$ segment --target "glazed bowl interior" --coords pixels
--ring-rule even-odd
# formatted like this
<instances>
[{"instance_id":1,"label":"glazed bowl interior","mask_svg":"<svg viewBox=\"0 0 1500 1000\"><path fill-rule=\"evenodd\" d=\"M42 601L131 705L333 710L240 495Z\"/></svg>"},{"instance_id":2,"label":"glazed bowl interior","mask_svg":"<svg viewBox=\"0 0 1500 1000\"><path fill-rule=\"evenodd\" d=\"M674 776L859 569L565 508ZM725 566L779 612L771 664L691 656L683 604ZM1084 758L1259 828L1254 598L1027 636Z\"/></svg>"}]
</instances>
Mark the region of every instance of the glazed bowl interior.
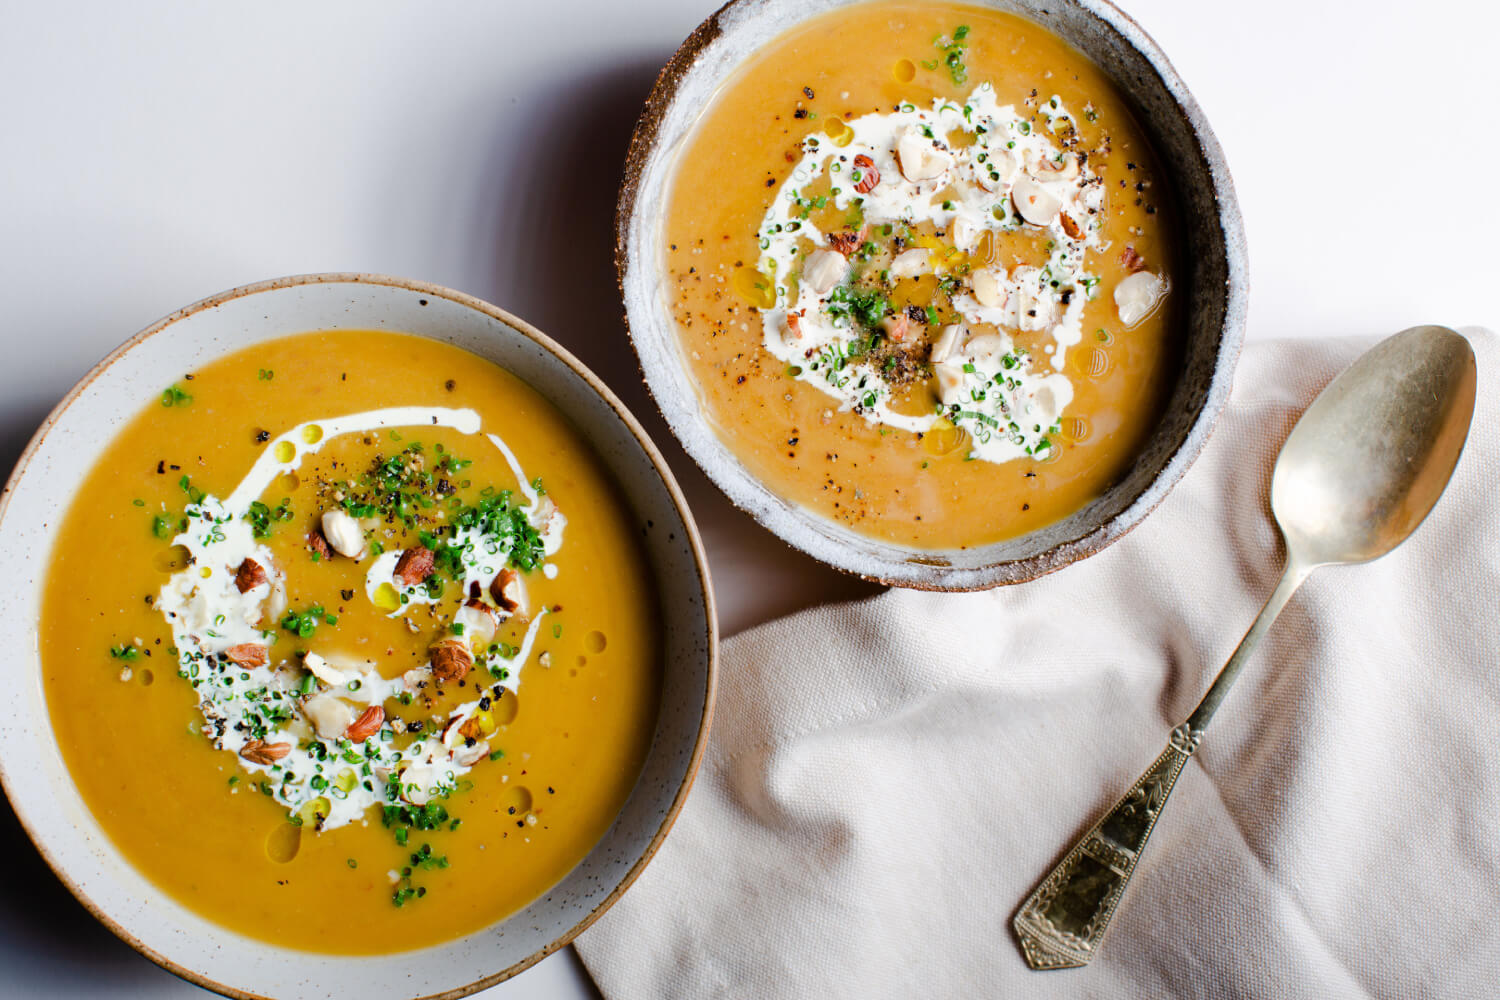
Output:
<instances>
[{"instance_id":1,"label":"glazed bowl interior","mask_svg":"<svg viewBox=\"0 0 1500 1000\"><path fill-rule=\"evenodd\" d=\"M236 290L180 311L133 339L95 369L50 417L16 468L0 515L0 569L8 582L0 635L12 654L0 679L0 775L17 814L54 870L90 909L128 942L173 971L210 988L238 995L405 997L466 993L517 972L565 943L613 901L654 852L687 792L705 741L714 683L715 624L704 559L695 527L659 454L620 403L584 368L544 336L490 305L437 287L366 275L328 275L279 280ZM133 869L103 833L72 784L49 721L38 654L38 624L51 535L74 491L123 425L180 373L268 339L306 331L342 328L406 331L457 345L510 370L568 415L588 438L642 529L642 540L662 608L662 695L657 726L642 775L615 823L582 862L558 885L521 911L493 926L437 947L397 954L343 957L292 951L241 936L209 922L162 894Z\"/></svg>"},{"instance_id":2,"label":"glazed bowl interior","mask_svg":"<svg viewBox=\"0 0 1500 1000\"><path fill-rule=\"evenodd\" d=\"M1155 147L1171 188L1177 192L1182 269L1173 277L1184 316L1181 359L1162 420L1127 475L1090 503L1061 521L1011 540L962 550L916 550L862 535L780 498L748 471L717 435L700 401L670 309L662 231L677 159L704 108L747 58L801 21L862 0L734 0L697 29L661 74L632 141L617 222L617 257L630 330L648 384L669 425L687 450L731 500L784 540L838 569L901 586L964 591L1031 579L1098 551L1134 526L1157 505L1199 453L1228 395L1243 333L1247 270L1243 230L1229 174L1216 140L1186 87L1152 40L1121 11L1099 0L991 0L982 4L1035 21L1081 51L1115 81Z\"/></svg>"}]
</instances>

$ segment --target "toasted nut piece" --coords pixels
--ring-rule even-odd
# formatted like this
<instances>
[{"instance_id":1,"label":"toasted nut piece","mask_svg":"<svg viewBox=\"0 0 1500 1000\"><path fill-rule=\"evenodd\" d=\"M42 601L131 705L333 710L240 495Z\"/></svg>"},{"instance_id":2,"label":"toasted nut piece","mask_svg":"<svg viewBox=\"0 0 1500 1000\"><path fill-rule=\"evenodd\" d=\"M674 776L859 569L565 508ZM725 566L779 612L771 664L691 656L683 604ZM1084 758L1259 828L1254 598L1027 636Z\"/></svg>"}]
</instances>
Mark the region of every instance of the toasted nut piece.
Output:
<instances>
[{"instance_id":1,"label":"toasted nut piece","mask_svg":"<svg viewBox=\"0 0 1500 1000\"><path fill-rule=\"evenodd\" d=\"M306 541L310 551L319 558L323 560L331 559L332 554L331 549L320 527L308 533Z\"/></svg>"},{"instance_id":2,"label":"toasted nut piece","mask_svg":"<svg viewBox=\"0 0 1500 1000\"><path fill-rule=\"evenodd\" d=\"M433 573L435 562L435 552L420 545L404 551L396 563L394 575L406 585L411 586L420 583Z\"/></svg>"},{"instance_id":3,"label":"toasted nut piece","mask_svg":"<svg viewBox=\"0 0 1500 1000\"><path fill-rule=\"evenodd\" d=\"M1007 150L992 150L988 152L987 162L974 164L974 169L981 187L988 191L995 191L1007 184L1017 171L1019 165L1015 156Z\"/></svg>"},{"instance_id":4,"label":"toasted nut piece","mask_svg":"<svg viewBox=\"0 0 1500 1000\"><path fill-rule=\"evenodd\" d=\"M855 190L862 194L868 194L879 184L881 176L870 157L860 153L853 158L853 166L862 173L855 185Z\"/></svg>"},{"instance_id":5,"label":"toasted nut piece","mask_svg":"<svg viewBox=\"0 0 1500 1000\"><path fill-rule=\"evenodd\" d=\"M967 219L962 217L956 217L950 228L950 237L955 247L966 252L975 249L980 233L979 228Z\"/></svg>"},{"instance_id":6,"label":"toasted nut piece","mask_svg":"<svg viewBox=\"0 0 1500 1000\"><path fill-rule=\"evenodd\" d=\"M933 364L933 372L938 384L940 398L947 402L952 394L962 389L966 373L963 369L964 359L962 355L954 354L944 361Z\"/></svg>"},{"instance_id":7,"label":"toasted nut piece","mask_svg":"<svg viewBox=\"0 0 1500 1000\"><path fill-rule=\"evenodd\" d=\"M238 753L241 757L253 763L268 766L284 758L290 753L292 746L288 743L273 743L269 744L259 739L251 739L244 744Z\"/></svg>"},{"instance_id":8,"label":"toasted nut piece","mask_svg":"<svg viewBox=\"0 0 1500 1000\"><path fill-rule=\"evenodd\" d=\"M1079 239L1083 235L1081 227L1066 213L1061 213L1059 221L1063 230L1068 237L1074 239Z\"/></svg>"},{"instance_id":9,"label":"toasted nut piece","mask_svg":"<svg viewBox=\"0 0 1500 1000\"><path fill-rule=\"evenodd\" d=\"M458 637L447 637L433 644L429 649L431 665L434 676L443 681L454 681L463 679L473 665L473 656L466 642Z\"/></svg>"},{"instance_id":10,"label":"toasted nut piece","mask_svg":"<svg viewBox=\"0 0 1500 1000\"><path fill-rule=\"evenodd\" d=\"M1004 298L998 279L994 272L988 269L982 269L973 272L970 277L971 284L975 298L981 306L990 307L997 307L1003 304Z\"/></svg>"},{"instance_id":11,"label":"toasted nut piece","mask_svg":"<svg viewBox=\"0 0 1500 1000\"><path fill-rule=\"evenodd\" d=\"M524 583L519 573L514 568L506 567L501 570L490 586L490 593L500 608L507 612L525 614L527 602Z\"/></svg>"},{"instance_id":12,"label":"toasted nut piece","mask_svg":"<svg viewBox=\"0 0 1500 1000\"><path fill-rule=\"evenodd\" d=\"M1120 262L1128 271L1135 272L1145 269L1146 265L1144 259L1133 246L1127 245L1120 255Z\"/></svg>"},{"instance_id":13,"label":"toasted nut piece","mask_svg":"<svg viewBox=\"0 0 1500 1000\"><path fill-rule=\"evenodd\" d=\"M272 582L271 592L262 604L262 616L260 620L278 621L283 615L287 607L287 593L284 585L279 579Z\"/></svg>"},{"instance_id":14,"label":"toasted nut piece","mask_svg":"<svg viewBox=\"0 0 1500 1000\"><path fill-rule=\"evenodd\" d=\"M362 743L379 731L384 721L385 716L383 708L378 705L371 705L345 730L344 737L355 743Z\"/></svg>"},{"instance_id":15,"label":"toasted nut piece","mask_svg":"<svg viewBox=\"0 0 1500 1000\"><path fill-rule=\"evenodd\" d=\"M239 592L243 594L266 582L268 578L266 571L255 559L245 558L236 571L235 584Z\"/></svg>"},{"instance_id":16,"label":"toasted nut piece","mask_svg":"<svg viewBox=\"0 0 1500 1000\"><path fill-rule=\"evenodd\" d=\"M465 739L472 739L476 740L481 737L483 733L479 719L471 716L458 727L458 735Z\"/></svg>"},{"instance_id":17,"label":"toasted nut piece","mask_svg":"<svg viewBox=\"0 0 1500 1000\"><path fill-rule=\"evenodd\" d=\"M896 150L901 172L908 181L915 183L939 179L954 163L951 153L936 148L932 141L915 129L909 128L898 138Z\"/></svg>"},{"instance_id":18,"label":"toasted nut piece","mask_svg":"<svg viewBox=\"0 0 1500 1000\"><path fill-rule=\"evenodd\" d=\"M342 509L331 509L323 513L321 520L322 533L329 545L342 556L357 560L363 556L367 547L362 527L356 519Z\"/></svg>"},{"instance_id":19,"label":"toasted nut piece","mask_svg":"<svg viewBox=\"0 0 1500 1000\"><path fill-rule=\"evenodd\" d=\"M309 651L304 654L303 661L305 667L319 680L331 686L338 686L348 682L343 672L331 666L324 657L314 652Z\"/></svg>"},{"instance_id":20,"label":"toasted nut piece","mask_svg":"<svg viewBox=\"0 0 1500 1000\"><path fill-rule=\"evenodd\" d=\"M833 250L819 249L808 256L802 272L802 281L819 296L826 295L845 278L849 269L849 263L843 255Z\"/></svg>"},{"instance_id":21,"label":"toasted nut piece","mask_svg":"<svg viewBox=\"0 0 1500 1000\"><path fill-rule=\"evenodd\" d=\"M239 666L245 668L253 668L265 665L268 660L268 653L266 647L253 643L244 643L230 647L223 652L224 657Z\"/></svg>"},{"instance_id":22,"label":"toasted nut piece","mask_svg":"<svg viewBox=\"0 0 1500 1000\"><path fill-rule=\"evenodd\" d=\"M484 739L471 746L462 746L452 750L451 756L454 763L466 767L472 766L487 756L490 751L490 744Z\"/></svg>"},{"instance_id":23,"label":"toasted nut piece","mask_svg":"<svg viewBox=\"0 0 1500 1000\"><path fill-rule=\"evenodd\" d=\"M946 361L953 356L964 330L963 326L959 324L945 326L932 345L930 359L932 363L936 364Z\"/></svg>"},{"instance_id":24,"label":"toasted nut piece","mask_svg":"<svg viewBox=\"0 0 1500 1000\"><path fill-rule=\"evenodd\" d=\"M931 253L929 249L920 247L908 249L897 255L890 264L889 273L892 278L914 277L930 270L930 261Z\"/></svg>"},{"instance_id":25,"label":"toasted nut piece","mask_svg":"<svg viewBox=\"0 0 1500 1000\"><path fill-rule=\"evenodd\" d=\"M898 343L904 341L909 328L910 321L904 312L899 312L881 320L880 326L890 340Z\"/></svg>"},{"instance_id":26,"label":"toasted nut piece","mask_svg":"<svg viewBox=\"0 0 1500 1000\"><path fill-rule=\"evenodd\" d=\"M493 640L498 623L498 615L492 607L481 600L470 598L454 616L454 624L464 626L462 636L472 646L481 647L487 645Z\"/></svg>"},{"instance_id":27,"label":"toasted nut piece","mask_svg":"<svg viewBox=\"0 0 1500 1000\"><path fill-rule=\"evenodd\" d=\"M1048 192L1032 179L1023 177L1016 181L1011 190L1011 198L1017 212L1026 222L1040 226L1049 226L1057 217L1062 204L1060 199Z\"/></svg>"},{"instance_id":28,"label":"toasted nut piece","mask_svg":"<svg viewBox=\"0 0 1500 1000\"><path fill-rule=\"evenodd\" d=\"M830 248L846 257L853 253L862 243L862 237L851 229L847 229L841 232L828 234L827 238Z\"/></svg>"},{"instance_id":29,"label":"toasted nut piece","mask_svg":"<svg viewBox=\"0 0 1500 1000\"><path fill-rule=\"evenodd\" d=\"M460 727L464 724L465 718L462 714L454 714L445 722L439 739L445 747L451 748L458 739Z\"/></svg>"},{"instance_id":30,"label":"toasted nut piece","mask_svg":"<svg viewBox=\"0 0 1500 1000\"><path fill-rule=\"evenodd\" d=\"M1044 182L1073 180L1079 176L1080 169L1077 157L1070 155L1064 155L1060 163L1049 157L1039 157L1036 161L1027 171L1038 180Z\"/></svg>"},{"instance_id":31,"label":"toasted nut piece","mask_svg":"<svg viewBox=\"0 0 1500 1000\"><path fill-rule=\"evenodd\" d=\"M329 739L339 739L356 719L354 710L347 702L327 690L305 700L302 704L302 710L320 736Z\"/></svg>"},{"instance_id":32,"label":"toasted nut piece","mask_svg":"<svg viewBox=\"0 0 1500 1000\"><path fill-rule=\"evenodd\" d=\"M803 336L801 325L802 314L799 310L798 312L787 312L784 317L786 333L783 339L785 341L789 339L801 339Z\"/></svg>"},{"instance_id":33,"label":"toasted nut piece","mask_svg":"<svg viewBox=\"0 0 1500 1000\"><path fill-rule=\"evenodd\" d=\"M1148 271L1138 271L1125 278L1115 287L1114 297L1121 320L1126 326L1132 326L1151 312L1160 300L1165 290L1165 282L1157 275Z\"/></svg>"}]
</instances>

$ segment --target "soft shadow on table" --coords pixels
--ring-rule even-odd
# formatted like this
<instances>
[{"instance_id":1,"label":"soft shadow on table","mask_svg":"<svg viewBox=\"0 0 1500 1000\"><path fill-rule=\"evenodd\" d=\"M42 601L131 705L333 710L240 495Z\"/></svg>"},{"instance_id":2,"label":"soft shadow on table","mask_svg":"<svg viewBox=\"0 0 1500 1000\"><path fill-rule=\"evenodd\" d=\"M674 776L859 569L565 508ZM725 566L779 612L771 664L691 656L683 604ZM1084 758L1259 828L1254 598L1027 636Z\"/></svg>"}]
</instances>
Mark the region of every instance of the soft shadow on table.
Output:
<instances>
[{"instance_id":1,"label":"soft shadow on table","mask_svg":"<svg viewBox=\"0 0 1500 1000\"><path fill-rule=\"evenodd\" d=\"M104 995L125 996L208 995L197 987L171 977L141 957L90 915L55 877L25 833L7 801L0 797L0 851L8 861L7 891L0 895L0 935L7 956L28 958L7 968L0 994L11 996L38 996L44 986L48 993L64 996Z\"/></svg>"},{"instance_id":2,"label":"soft shadow on table","mask_svg":"<svg viewBox=\"0 0 1500 1000\"><path fill-rule=\"evenodd\" d=\"M0 419L0 468L4 468L7 479L30 440L48 414L50 408L46 404L12 401L10 409Z\"/></svg>"},{"instance_id":3,"label":"soft shadow on table","mask_svg":"<svg viewBox=\"0 0 1500 1000\"><path fill-rule=\"evenodd\" d=\"M705 541L718 599L721 630L724 635L809 606L871 595L881 588L833 570L790 548L732 506L677 444L645 388L625 327L613 256L615 208L620 176L632 129L666 54L655 54L637 61L593 68L560 85L564 92L551 106L573 108L575 113L536 119L521 138L512 128L496 129L493 161L500 166L477 194L476 225L490 225L494 243L493 287L484 294L530 321L571 350L621 397L663 452L684 491ZM504 166L516 160L505 152L520 140L532 149L529 165L506 176Z\"/></svg>"}]
</instances>

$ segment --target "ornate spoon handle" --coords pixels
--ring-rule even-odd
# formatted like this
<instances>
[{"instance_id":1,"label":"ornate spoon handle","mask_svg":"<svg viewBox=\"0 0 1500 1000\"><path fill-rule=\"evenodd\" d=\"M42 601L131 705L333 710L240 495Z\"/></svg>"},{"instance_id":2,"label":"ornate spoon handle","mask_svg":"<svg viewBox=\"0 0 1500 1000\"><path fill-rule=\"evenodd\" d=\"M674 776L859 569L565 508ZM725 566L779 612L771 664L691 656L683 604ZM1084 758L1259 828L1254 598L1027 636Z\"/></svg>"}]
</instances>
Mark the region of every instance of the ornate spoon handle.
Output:
<instances>
[{"instance_id":1,"label":"ornate spoon handle","mask_svg":"<svg viewBox=\"0 0 1500 1000\"><path fill-rule=\"evenodd\" d=\"M1275 591L1188 721L1173 730L1167 747L1106 815L1082 837L1025 901L1013 921L1025 959L1033 969L1044 970L1083 966L1092 959L1131 878L1140 855L1188 758L1196 751L1209 722L1256 645L1310 570L1290 561Z\"/></svg>"},{"instance_id":2,"label":"ornate spoon handle","mask_svg":"<svg viewBox=\"0 0 1500 1000\"><path fill-rule=\"evenodd\" d=\"M1136 862L1185 763L1202 735L1183 725L1176 728L1166 749L1106 815L1082 837L1026 900L1013 922L1027 963L1038 970L1083 966L1092 959L1133 872Z\"/></svg>"}]
</instances>

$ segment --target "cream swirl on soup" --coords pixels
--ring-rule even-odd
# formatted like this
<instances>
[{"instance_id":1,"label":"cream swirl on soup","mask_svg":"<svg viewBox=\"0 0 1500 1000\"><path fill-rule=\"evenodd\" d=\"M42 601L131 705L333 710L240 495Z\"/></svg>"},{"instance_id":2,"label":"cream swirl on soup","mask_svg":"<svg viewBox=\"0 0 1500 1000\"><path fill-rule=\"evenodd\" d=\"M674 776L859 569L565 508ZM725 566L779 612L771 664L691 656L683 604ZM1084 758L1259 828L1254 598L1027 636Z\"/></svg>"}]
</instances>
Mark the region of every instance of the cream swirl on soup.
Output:
<instances>
[{"instance_id":1,"label":"cream swirl on soup","mask_svg":"<svg viewBox=\"0 0 1500 1000\"><path fill-rule=\"evenodd\" d=\"M1107 247L1101 231L1105 195L1103 178L1090 168L1088 152L1071 148L1074 115L1056 95L1023 116L1011 104L999 105L992 85L983 82L961 102L936 98L928 109L904 102L889 112L839 119L801 141L802 155L781 185L759 228L763 346L788 366L788 374L815 386L870 422L923 433L945 423L968 432L970 457L995 462L1047 454L1074 390L1064 371L1067 350L1081 342L1083 306L1100 291L1088 257ZM1045 234L1034 260L1007 268L991 260L994 239L1025 229ZM1135 297L1132 322L1154 306L1164 287L1135 280ZM1040 358L1015 345L1013 331L1044 331L1050 339ZM820 232L810 216L830 207L844 214L842 228ZM929 377L937 399L928 407L904 390Z\"/></svg>"}]
</instances>

